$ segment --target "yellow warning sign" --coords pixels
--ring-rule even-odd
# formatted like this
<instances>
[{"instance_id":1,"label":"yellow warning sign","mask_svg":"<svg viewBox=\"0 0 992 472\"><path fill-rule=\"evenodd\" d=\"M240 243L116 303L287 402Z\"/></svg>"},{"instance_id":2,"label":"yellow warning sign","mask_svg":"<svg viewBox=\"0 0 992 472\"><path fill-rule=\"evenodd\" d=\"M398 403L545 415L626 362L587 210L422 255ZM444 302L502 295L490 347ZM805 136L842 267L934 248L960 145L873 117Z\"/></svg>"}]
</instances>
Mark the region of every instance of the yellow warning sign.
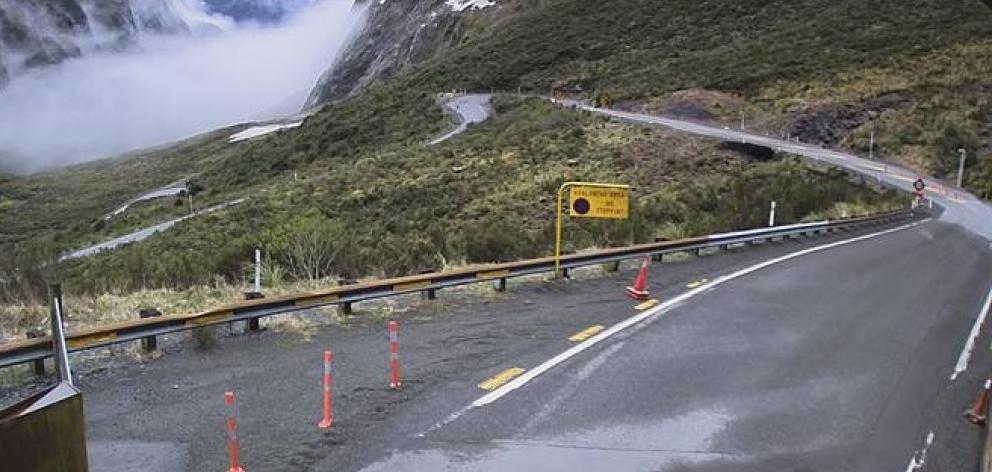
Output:
<instances>
[{"instance_id":1,"label":"yellow warning sign","mask_svg":"<svg viewBox=\"0 0 992 472\"><path fill-rule=\"evenodd\" d=\"M629 188L609 188L577 185L571 187L569 193L569 215L573 217L619 219L627 219L629 214Z\"/></svg>"}]
</instances>

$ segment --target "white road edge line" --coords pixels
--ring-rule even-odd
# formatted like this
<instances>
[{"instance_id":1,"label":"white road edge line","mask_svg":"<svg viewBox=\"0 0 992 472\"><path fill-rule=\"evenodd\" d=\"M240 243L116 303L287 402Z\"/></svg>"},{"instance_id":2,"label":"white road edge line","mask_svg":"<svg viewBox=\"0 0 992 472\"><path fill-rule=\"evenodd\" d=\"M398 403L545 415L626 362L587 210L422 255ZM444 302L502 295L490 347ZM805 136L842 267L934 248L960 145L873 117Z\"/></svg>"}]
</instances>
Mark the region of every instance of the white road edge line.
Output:
<instances>
[{"instance_id":1,"label":"white road edge line","mask_svg":"<svg viewBox=\"0 0 992 472\"><path fill-rule=\"evenodd\" d=\"M492 403L574 356L618 333L632 326L656 316L681 303L701 293L724 283L772 265L813 253L905 230L930 222L931 217L923 220L882 231L802 250L760 263L721 277L675 297L649 310L625 320L578 344L516 378L499 388L489 393L460 409L416 436L421 437L451 423L472 409L482 407Z\"/></svg>"},{"instance_id":2,"label":"white road edge line","mask_svg":"<svg viewBox=\"0 0 992 472\"><path fill-rule=\"evenodd\" d=\"M950 377L950 381L954 381L959 375L967 370L970 359L975 343L986 318L992 306L992 287L990 290L983 307L973 326L956 364L954 371Z\"/></svg>"},{"instance_id":3,"label":"white road edge line","mask_svg":"<svg viewBox=\"0 0 992 472\"><path fill-rule=\"evenodd\" d=\"M911 228L932 220L928 218L925 220L854 238L814 247L792 253L769 260L718 278L708 283L684 293L663 303L656 307L621 322L577 345L527 372L496 390L478 399L472 403L472 407L480 407L490 404L556 366L613 335L622 331L649 318L653 317L701 293L724 283L772 265L809 254Z\"/></svg>"}]
</instances>

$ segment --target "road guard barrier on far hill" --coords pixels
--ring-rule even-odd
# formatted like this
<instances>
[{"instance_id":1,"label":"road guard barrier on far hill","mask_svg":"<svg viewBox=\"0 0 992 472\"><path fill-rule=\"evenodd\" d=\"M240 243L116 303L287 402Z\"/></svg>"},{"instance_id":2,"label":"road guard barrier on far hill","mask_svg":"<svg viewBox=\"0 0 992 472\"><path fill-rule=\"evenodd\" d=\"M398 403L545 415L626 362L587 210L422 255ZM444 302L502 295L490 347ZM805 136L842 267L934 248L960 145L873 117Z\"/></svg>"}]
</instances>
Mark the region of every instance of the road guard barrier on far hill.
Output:
<instances>
[{"instance_id":1,"label":"road guard barrier on far hill","mask_svg":"<svg viewBox=\"0 0 992 472\"><path fill-rule=\"evenodd\" d=\"M434 291L442 288L484 282L495 282L504 289L507 278L555 272L555 257L545 257L525 261L468 267L455 270L388 279L336 287L318 292L243 301L222 306L195 314L167 315L105 325L67 334L67 347L70 352L84 350L223 323L242 321L330 305L339 305L348 312L354 302L417 292ZM897 211L873 216L754 229L678 240L635 245L563 256L560 261L562 270L579 267L679 252L701 251L706 248L725 248L731 245L773 239L825 233L865 226L887 224L913 218L912 211ZM0 344L0 368L50 357L51 336Z\"/></svg>"}]
</instances>

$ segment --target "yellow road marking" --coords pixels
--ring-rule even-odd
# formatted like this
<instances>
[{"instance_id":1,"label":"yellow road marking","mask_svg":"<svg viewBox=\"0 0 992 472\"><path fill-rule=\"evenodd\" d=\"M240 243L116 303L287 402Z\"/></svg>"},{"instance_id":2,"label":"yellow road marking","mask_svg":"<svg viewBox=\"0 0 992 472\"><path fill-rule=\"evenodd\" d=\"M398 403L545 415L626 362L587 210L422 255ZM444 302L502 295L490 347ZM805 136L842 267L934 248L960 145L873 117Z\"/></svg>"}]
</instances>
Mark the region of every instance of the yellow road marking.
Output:
<instances>
[{"instance_id":1,"label":"yellow road marking","mask_svg":"<svg viewBox=\"0 0 992 472\"><path fill-rule=\"evenodd\" d=\"M705 278L700 280L691 282L686 285L687 288L692 289L696 288L709 281Z\"/></svg>"},{"instance_id":2,"label":"yellow road marking","mask_svg":"<svg viewBox=\"0 0 992 472\"><path fill-rule=\"evenodd\" d=\"M431 286L431 281L423 281L413 282L401 284L397 284L393 286L393 291L398 292L427 288Z\"/></svg>"},{"instance_id":3,"label":"yellow road marking","mask_svg":"<svg viewBox=\"0 0 992 472\"><path fill-rule=\"evenodd\" d=\"M635 309L640 310L645 310L655 306L660 302L656 299L651 299L635 306Z\"/></svg>"},{"instance_id":4,"label":"yellow road marking","mask_svg":"<svg viewBox=\"0 0 992 472\"><path fill-rule=\"evenodd\" d=\"M525 369L518 367L513 367L503 371L496 375L477 385L479 388L488 391L492 391L500 387L521 374L525 372Z\"/></svg>"},{"instance_id":5,"label":"yellow road marking","mask_svg":"<svg viewBox=\"0 0 992 472\"><path fill-rule=\"evenodd\" d=\"M116 333L107 333L105 334L96 334L74 339L67 339L66 342L67 346L71 348L78 348L98 344L102 342L112 341L117 337Z\"/></svg>"},{"instance_id":6,"label":"yellow road marking","mask_svg":"<svg viewBox=\"0 0 992 472\"><path fill-rule=\"evenodd\" d=\"M575 334L568 338L571 341L576 342L580 342L585 340L597 334L603 330L605 326L599 325L594 325L579 332Z\"/></svg>"}]
</instances>

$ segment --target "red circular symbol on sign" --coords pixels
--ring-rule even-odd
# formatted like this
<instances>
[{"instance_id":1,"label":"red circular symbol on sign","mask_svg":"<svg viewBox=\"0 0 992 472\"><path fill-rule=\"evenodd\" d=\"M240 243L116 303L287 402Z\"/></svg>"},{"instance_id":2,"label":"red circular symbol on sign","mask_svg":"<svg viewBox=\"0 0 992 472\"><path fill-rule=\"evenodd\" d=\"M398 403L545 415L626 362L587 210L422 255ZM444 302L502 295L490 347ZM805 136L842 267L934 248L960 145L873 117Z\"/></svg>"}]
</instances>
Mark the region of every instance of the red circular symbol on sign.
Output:
<instances>
[{"instance_id":1,"label":"red circular symbol on sign","mask_svg":"<svg viewBox=\"0 0 992 472\"><path fill-rule=\"evenodd\" d=\"M913 187L918 191L923 191L926 187L926 185L923 179L919 179L914 182Z\"/></svg>"},{"instance_id":2,"label":"red circular symbol on sign","mask_svg":"<svg viewBox=\"0 0 992 472\"><path fill-rule=\"evenodd\" d=\"M577 198L573 203L573 210L578 214L583 215L587 214L590 210L590 204L588 200L584 198Z\"/></svg>"}]
</instances>

